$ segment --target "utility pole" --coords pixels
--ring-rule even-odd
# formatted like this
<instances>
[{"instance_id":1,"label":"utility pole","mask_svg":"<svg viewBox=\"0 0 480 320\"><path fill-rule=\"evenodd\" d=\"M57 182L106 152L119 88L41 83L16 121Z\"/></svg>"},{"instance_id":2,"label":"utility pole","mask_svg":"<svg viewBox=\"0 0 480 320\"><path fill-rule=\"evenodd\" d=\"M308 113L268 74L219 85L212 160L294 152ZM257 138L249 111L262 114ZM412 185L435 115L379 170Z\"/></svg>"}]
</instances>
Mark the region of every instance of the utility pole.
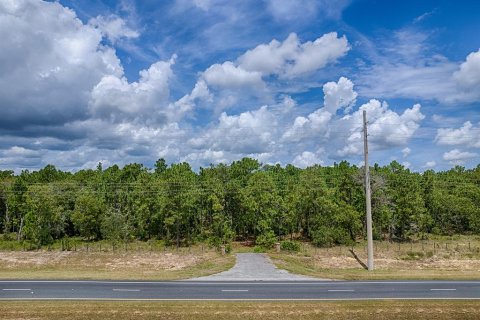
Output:
<instances>
[{"instance_id":1,"label":"utility pole","mask_svg":"<svg viewBox=\"0 0 480 320\"><path fill-rule=\"evenodd\" d=\"M372 271L374 269L373 252L373 241L372 226L371 203L371 192L368 157L368 140L366 111L364 109L363 114L364 140L364 157L365 179L365 184L366 206L367 234L367 239L368 267L368 271Z\"/></svg>"}]
</instances>

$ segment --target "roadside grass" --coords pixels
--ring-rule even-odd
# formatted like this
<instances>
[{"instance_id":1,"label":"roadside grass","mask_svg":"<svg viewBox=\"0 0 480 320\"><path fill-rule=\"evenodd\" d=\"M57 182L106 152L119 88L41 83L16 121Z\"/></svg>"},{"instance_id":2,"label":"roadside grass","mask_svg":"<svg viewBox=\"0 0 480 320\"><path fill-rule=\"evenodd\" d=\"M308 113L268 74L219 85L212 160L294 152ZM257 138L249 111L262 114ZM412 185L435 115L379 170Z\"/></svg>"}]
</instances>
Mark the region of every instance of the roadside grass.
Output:
<instances>
[{"instance_id":1,"label":"roadside grass","mask_svg":"<svg viewBox=\"0 0 480 320\"><path fill-rule=\"evenodd\" d=\"M89 320L116 318L116 320L133 319L227 319L260 319L264 320L275 319L404 319L464 320L477 319L480 312L480 303L475 301L459 300L417 300L413 301L405 300L385 300L380 301L359 301L287 302L240 302L236 301L222 302L200 302L196 301L176 302L143 302L121 301L100 302L68 301L0 301L0 310L1 318L6 320L21 319L25 320L42 319L58 320L56 319Z\"/></svg>"},{"instance_id":2,"label":"roadside grass","mask_svg":"<svg viewBox=\"0 0 480 320\"><path fill-rule=\"evenodd\" d=\"M400 243L381 241L375 241L374 252L375 270L370 272L366 270L367 259L366 242L357 243L353 246L338 246L330 248L317 248L308 243L302 243L300 252L286 252L276 253L270 250L269 255L277 266L290 272L319 278L345 280L390 279L447 280L467 280L480 278L480 238L476 236L457 236L449 237L431 236L429 240L422 240Z\"/></svg>"},{"instance_id":3,"label":"roadside grass","mask_svg":"<svg viewBox=\"0 0 480 320\"><path fill-rule=\"evenodd\" d=\"M162 246L146 246L142 243L132 243L115 249L107 244L89 243L88 250L85 244L77 246L75 251L65 251L55 248L26 251L0 251L0 279L63 279L96 280L170 280L185 279L213 274L229 269L235 264L235 255L228 254L223 256L213 248L197 245L187 248L176 249Z\"/></svg>"}]
</instances>

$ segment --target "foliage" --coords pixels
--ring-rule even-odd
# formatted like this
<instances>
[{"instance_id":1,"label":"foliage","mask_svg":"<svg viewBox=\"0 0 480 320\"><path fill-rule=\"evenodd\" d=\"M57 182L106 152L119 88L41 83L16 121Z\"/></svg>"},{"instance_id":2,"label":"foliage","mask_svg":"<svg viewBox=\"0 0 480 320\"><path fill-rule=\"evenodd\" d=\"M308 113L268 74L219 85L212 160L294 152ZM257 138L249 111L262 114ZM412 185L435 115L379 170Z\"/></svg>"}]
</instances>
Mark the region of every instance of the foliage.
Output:
<instances>
[{"instance_id":1,"label":"foliage","mask_svg":"<svg viewBox=\"0 0 480 320\"><path fill-rule=\"evenodd\" d=\"M294 241L282 241L281 244L281 250L296 252L300 251L300 247L301 248L299 243Z\"/></svg>"},{"instance_id":2,"label":"foliage","mask_svg":"<svg viewBox=\"0 0 480 320\"><path fill-rule=\"evenodd\" d=\"M270 247L276 242L287 237L308 240L319 246L332 246L338 244L350 244L365 237L365 204L363 170L344 161L330 167L314 166L302 169L289 165L262 165L255 159L246 158L229 164L212 165L195 173L187 162L167 165L164 159L159 159L152 170L134 162L121 168L117 164L104 169L101 163L95 169L81 170L75 173L65 172L49 165L38 171L24 171L17 175L12 171L0 171L0 229L6 238L19 242L26 240L35 245L48 244L57 239L81 237L87 240L109 239L114 242L137 239L144 241L159 239L167 244L190 245L196 241L206 241L214 247L229 246L234 239L254 242L260 251ZM468 170L459 166L443 172L426 171L422 173L413 172L394 161L386 166L375 165L371 168L373 232L377 239L394 239L402 241L411 238L423 238L427 234L471 234L480 232L480 166ZM295 249L295 242L282 242L282 246Z\"/></svg>"}]
</instances>

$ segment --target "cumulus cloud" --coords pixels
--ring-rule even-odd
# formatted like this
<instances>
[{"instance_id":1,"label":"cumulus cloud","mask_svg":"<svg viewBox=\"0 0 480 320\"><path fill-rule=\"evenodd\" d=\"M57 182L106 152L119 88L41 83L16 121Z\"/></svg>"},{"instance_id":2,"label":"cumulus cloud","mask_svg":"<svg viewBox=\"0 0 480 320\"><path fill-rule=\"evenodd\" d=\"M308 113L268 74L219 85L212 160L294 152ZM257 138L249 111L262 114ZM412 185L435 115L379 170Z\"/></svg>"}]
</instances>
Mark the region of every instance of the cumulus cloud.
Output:
<instances>
[{"instance_id":1,"label":"cumulus cloud","mask_svg":"<svg viewBox=\"0 0 480 320\"><path fill-rule=\"evenodd\" d=\"M316 164L323 165L324 163L321 159L319 155L319 152L315 153L309 151L305 151L293 158L292 164L296 166L301 168L305 168Z\"/></svg>"},{"instance_id":2,"label":"cumulus cloud","mask_svg":"<svg viewBox=\"0 0 480 320\"><path fill-rule=\"evenodd\" d=\"M313 41L301 43L296 34L292 33L282 42L273 39L269 44L261 44L253 49L246 52L234 61L213 64L200 74L197 84L206 84L209 91L208 103L208 109L214 109L216 115L226 109L240 108L245 105L260 104L274 104L276 94L283 93L281 87L283 83L294 81L305 75L317 71L334 62L348 51L350 47L345 36L339 37L336 32L332 32L324 35ZM353 97L347 97L346 92L353 94L351 82L347 79L342 79L339 83L337 88L330 88L329 101L329 108L337 108L348 107L347 102L343 101L335 101L336 95L341 96L351 102ZM186 97L182 103L183 108L194 109L196 103Z\"/></svg>"},{"instance_id":3,"label":"cumulus cloud","mask_svg":"<svg viewBox=\"0 0 480 320\"><path fill-rule=\"evenodd\" d=\"M437 134L435 140L438 144L443 145L462 145L468 147L480 148L480 127L475 127L469 120L463 124L463 126L457 129L451 128L441 128L437 130Z\"/></svg>"},{"instance_id":4,"label":"cumulus cloud","mask_svg":"<svg viewBox=\"0 0 480 320\"><path fill-rule=\"evenodd\" d=\"M39 162L44 153L40 150L28 149L24 147L18 146L14 146L4 150L0 150L0 165L4 166L13 167L11 166L27 168L34 166Z\"/></svg>"},{"instance_id":5,"label":"cumulus cloud","mask_svg":"<svg viewBox=\"0 0 480 320\"><path fill-rule=\"evenodd\" d=\"M203 77L208 84L219 87L236 88L248 87L253 88L264 87L261 73L256 71L249 71L245 70L240 66L235 66L232 62L228 61L221 64L215 64L211 66L203 73Z\"/></svg>"},{"instance_id":6,"label":"cumulus cloud","mask_svg":"<svg viewBox=\"0 0 480 320\"><path fill-rule=\"evenodd\" d=\"M323 136L324 137L328 134L329 124L332 118L338 109L344 107L350 107L354 105L357 94L353 89L353 84L349 79L342 77L336 82L329 82L323 85L324 99L324 106L311 113L306 117L300 116L295 118L293 125L285 131L282 137L282 141L297 142L307 138Z\"/></svg>"},{"instance_id":7,"label":"cumulus cloud","mask_svg":"<svg viewBox=\"0 0 480 320\"><path fill-rule=\"evenodd\" d=\"M335 76L323 85L324 103L322 107L306 103L295 94L309 89L318 90L318 82L326 79L307 80L322 74L321 69L333 64L351 49L346 37L333 32L303 43L294 32L283 41L274 40L254 47L236 59L211 65L200 72L192 90L185 94L175 78L176 54L169 60L155 62L141 71L135 81L128 81L113 46L138 37L139 33L118 16L98 16L85 24L75 16L75 12L62 6L59 2L42 2L30 0L0 2L0 71L0 105L2 109L0 120L0 166L38 167L51 162L67 169L92 168L100 161L106 164L136 162L151 164L160 156L170 161L188 160L195 167L212 163L229 162L244 156L251 156L268 163L291 161L301 167L324 163L328 158L348 157L353 158L362 153L362 110L368 110L370 141L373 149L404 148L418 129L423 117L418 104L404 111L393 111L386 102L371 100L359 108L355 107L357 95L351 79ZM213 1L189 0L189 10L195 5L205 11L214 10ZM322 10L323 1L308 1ZM171 82L177 85L172 91ZM229 107L228 112L220 112Z\"/></svg>"},{"instance_id":8,"label":"cumulus cloud","mask_svg":"<svg viewBox=\"0 0 480 320\"><path fill-rule=\"evenodd\" d=\"M123 121L126 119L137 119L141 118L146 121L164 122L168 119L165 111L169 96L169 80L173 74L171 67L175 61L175 57L167 61L160 61L153 64L146 70L140 71L140 78L138 82L129 83L126 78L112 75L104 76L96 86L92 90L92 98L90 104L90 110L93 115L103 118L108 118L115 122Z\"/></svg>"},{"instance_id":9,"label":"cumulus cloud","mask_svg":"<svg viewBox=\"0 0 480 320\"><path fill-rule=\"evenodd\" d=\"M201 80L196 83L194 88L190 94L187 94L172 104L169 105L170 117L177 121L181 119L186 115L191 113L194 109L197 101L202 101L213 102L213 96L210 91L205 81Z\"/></svg>"},{"instance_id":10,"label":"cumulus cloud","mask_svg":"<svg viewBox=\"0 0 480 320\"><path fill-rule=\"evenodd\" d=\"M396 146L402 146L407 144L409 140L420 126L420 122L426 117L420 111L421 107L418 103L411 108L407 108L401 115L391 110L386 102L381 103L380 101L373 99L367 103L362 105L359 110L350 115L343 117L341 121L341 126L345 132L351 132L347 139L348 143L343 148L338 150L338 155L343 156L361 154L363 149L362 144L363 135L361 134L362 128L363 110L367 111L369 141L373 148L380 149L384 149Z\"/></svg>"},{"instance_id":11,"label":"cumulus cloud","mask_svg":"<svg viewBox=\"0 0 480 320\"><path fill-rule=\"evenodd\" d=\"M425 163L424 167L427 168L434 168L436 166L436 162L434 161L429 161Z\"/></svg>"},{"instance_id":12,"label":"cumulus cloud","mask_svg":"<svg viewBox=\"0 0 480 320\"><path fill-rule=\"evenodd\" d=\"M314 41L308 41L302 44L295 33L290 34L288 38L282 43L276 40L272 40L269 44L262 44L253 49L248 51L238 59L240 66L246 70L254 72L260 72L264 75L269 75L274 74L282 77L291 78L300 76L307 73L313 72L324 67L328 64L334 62L348 52L350 48L347 38L345 36L339 37L335 31L324 35Z\"/></svg>"},{"instance_id":13,"label":"cumulus cloud","mask_svg":"<svg viewBox=\"0 0 480 320\"><path fill-rule=\"evenodd\" d=\"M332 114L322 108L315 111L310 114L306 117L301 116L296 118L292 126L283 134L282 139L283 141L292 142L298 142L304 139L326 134L328 129L328 125L332 117Z\"/></svg>"},{"instance_id":14,"label":"cumulus cloud","mask_svg":"<svg viewBox=\"0 0 480 320\"><path fill-rule=\"evenodd\" d=\"M454 75L455 79L463 88L468 89L474 89L480 87L480 48L477 52L473 52L468 55L465 62L460 65L460 69Z\"/></svg>"},{"instance_id":15,"label":"cumulus cloud","mask_svg":"<svg viewBox=\"0 0 480 320\"><path fill-rule=\"evenodd\" d=\"M105 43L105 38L109 38L111 43L124 39L138 37L138 32L129 28L123 20L115 16L98 17L85 24L77 18L73 10L63 7L60 3L28 0L20 0L12 2L0 2L0 71L0 105L3 113L0 119L0 129L3 135L9 135L9 143L0 148L2 166L19 168L38 167L51 163L70 169L78 169L100 161L112 163L140 162L148 163L157 157L166 157L176 161L179 157L179 145L186 140L186 130L180 127L179 122L191 109L190 104L199 99L208 99L208 89L202 81L193 89L192 93L175 102L170 101L170 81L173 76L172 66L175 62L175 55L168 61L158 61L139 73L139 80L132 82L128 81L114 49Z\"/></svg>"},{"instance_id":16,"label":"cumulus cloud","mask_svg":"<svg viewBox=\"0 0 480 320\"><path fill-rule=\"evenodd\" d=\"M208 149L207 150L199 152L193 152L184 157L182 160L190 163L194 162L195 163L207 163L212 164L227 163L230 161L226 159L226 155L224 151L216 151Z\"/></svg>"},{"instance_id":17,"label":"cumulus cloud","mask_svg":"<svg viewBox=\"0 0 480 320\"><path fill-rule=\"evenodd\" d=\"M83 24L70 9L64 7L57 2L48 2L28 0L11 1L0 1L0 69L2 73L0 80L0 104L2 108L1 127L16 130L32 124L41 125L59 124L87 117L89 96L91 90L104 75L120 76L124 71L113 49L101 45L102 33L91 26Z\"/></svg>"},{"instance_id":18,"label":"cumulus cloud","mask_svg":"<svg viewBox=\"0 0 480 320\"><path fill-rule=\"evenodd\" d=\"M111 15L107 16L98 16L89 20L89 25L99 29L103 35L107 38L113 43L117 42L119 39L126 38L126 39L139 37L139 33L127 26L126 22L121 18L115 15Z\"/></svg>"},{"instance_id":19,"label":"cumulus cloud","mask_svg":"<svg viewBox=\"0 0 480 320\"><path fill-rule=\"evenodd\" d=\"M210 149L216 151L226 151L238 154L255 154L268 152L271 147L276 143L275 135L277 119L267 106L263 106L256 110L240 113L242 114L229 116L224 112L221 114L217 124L203 133L199 137L190 139L189 145L197 149Z\"/></svg>"},{"instance_id":20,"label":"cumulus cloud","mask_svg":"<svg viewBox=\"0 0 480 320\"><path fill-rule=\"evenodd\" d=\"M406 148L402 149L402 154L404 158L408 157L410 155L411 151L412 150L408 147L404 147Z\"/></svg>"},{"instance_id":21,"label":"cumulus cloud","mask_svg":"<svg viewBox=\"0 0 480 320\"><path fill-rule=\"evenodd\" d=\"M454 164L458 165L463 164L468 160L474 158L478 156L478 154L465 151L461 151L458 149L454 149L450 151L445 153L444 152L443 159L447 161L448 161L452 164Z\"/></svg>"},{"instance_id":22,"label":"cumulus cloud","mask_svg":"<svg viewBox=\"0 0 480 320\"><path fill-rule=\"evenodd\" d=\"M378 100L371 100L370 102L362 106L359 112L367 109L367 115L370 116L368 132L370 136L370 141L378 145L391 146L400 146L406 144L420 126L420 122L426 117L420 111L422 105L416 104L411 108L407 108L401 115L389 109L387 104L385 102L381 104Z\"/></svg>"},{"instance_id":23,"label":"cumulus cloud","mask_svg":"<svg viewBox=\"0 0 480 320\"><path fill-rule=\"evenodd\" d=\"M325 110L331 112L329 113L335 114L337 110L341 108L350 107L355 104L357 93L353 89L353 82L348 79L342 76L337 83L333 82L328 82L323 86Z\"/></svg>"}]
</instances>

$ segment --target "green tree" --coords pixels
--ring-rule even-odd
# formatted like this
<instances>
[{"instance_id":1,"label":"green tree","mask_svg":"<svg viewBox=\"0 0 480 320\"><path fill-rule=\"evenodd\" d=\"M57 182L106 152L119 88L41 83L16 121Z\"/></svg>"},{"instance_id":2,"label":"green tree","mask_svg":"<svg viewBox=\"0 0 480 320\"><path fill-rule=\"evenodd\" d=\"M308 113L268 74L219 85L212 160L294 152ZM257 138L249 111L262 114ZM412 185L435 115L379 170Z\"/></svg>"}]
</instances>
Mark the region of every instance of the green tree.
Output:
<instances>
[{"instance_id":1,"label":"green tree","mask_svg":"<svg viewBox=\"0 0 480 320\"><path fill-rule=\"evenodd\" d=\"M81 236L87 239L99 239L101 236L101 223L105 208L104 204L91 190L84 190L77 198L75 202L75 208L72 217L73 224Z\"/></svg>"},{"instance_id":2,"label":"green tree","mask_svg":"<svg viewBox=\"0 0 480 320\"><path fill-rule=\"evenodd\" d=\"M57 207L55 201L52 188L48 186L31 186L28 191L26 197L26 211L23 232L25 239L29 240L39 246L52 243L55 235L63 228L59 216L61 208Z\"/></svg>"}]
</instances>

